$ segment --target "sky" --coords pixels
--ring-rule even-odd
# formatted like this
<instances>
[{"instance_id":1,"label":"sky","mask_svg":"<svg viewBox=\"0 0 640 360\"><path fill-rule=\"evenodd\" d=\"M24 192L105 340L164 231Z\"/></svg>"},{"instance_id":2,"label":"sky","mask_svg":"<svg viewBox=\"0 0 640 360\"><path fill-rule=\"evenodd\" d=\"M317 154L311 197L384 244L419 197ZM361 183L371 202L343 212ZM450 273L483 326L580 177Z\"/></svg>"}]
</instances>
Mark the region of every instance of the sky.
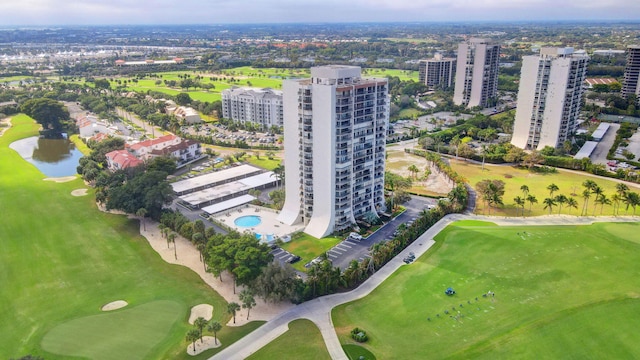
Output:
<instances>
[{"instance_id":1,"label":"sky","mask_svg":"<svg viewBox=\"0 0 640 360\"><path fill-rule=\"evenodd\" d=\"M194 24L255 23L313 23L336 22L468 21L608 20L640 20L640 0L635 0L0 0L0 26L19 25L53 25Z\"/></svg>"}]
</instances>

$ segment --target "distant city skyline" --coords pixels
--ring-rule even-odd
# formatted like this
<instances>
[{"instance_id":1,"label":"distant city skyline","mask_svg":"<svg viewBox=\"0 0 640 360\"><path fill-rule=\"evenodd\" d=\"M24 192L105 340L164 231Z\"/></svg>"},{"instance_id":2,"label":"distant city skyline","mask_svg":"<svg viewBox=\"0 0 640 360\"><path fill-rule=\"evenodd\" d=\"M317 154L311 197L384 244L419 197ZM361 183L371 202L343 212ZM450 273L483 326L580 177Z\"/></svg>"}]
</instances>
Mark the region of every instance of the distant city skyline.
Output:
<instances>
[{"instance_id":1,"label":"distant city skyline","mask_svg":"<svg viewBox=\"0 0 640 360\"><path fill-rule=\"evenodd\" d=\"M359 22L448 21L532 21L555 20L637 20L640 13L640 1L634 0L462 0L309 0L255 0L251 1L215 0L208 2L193 0L171 1L167 0L145 1L113 0L109 1L99 0L27 0L0 3L0 12L3 16L0 26L92 25L197 24L278 23Z\"/></svg>"}]
</instances>

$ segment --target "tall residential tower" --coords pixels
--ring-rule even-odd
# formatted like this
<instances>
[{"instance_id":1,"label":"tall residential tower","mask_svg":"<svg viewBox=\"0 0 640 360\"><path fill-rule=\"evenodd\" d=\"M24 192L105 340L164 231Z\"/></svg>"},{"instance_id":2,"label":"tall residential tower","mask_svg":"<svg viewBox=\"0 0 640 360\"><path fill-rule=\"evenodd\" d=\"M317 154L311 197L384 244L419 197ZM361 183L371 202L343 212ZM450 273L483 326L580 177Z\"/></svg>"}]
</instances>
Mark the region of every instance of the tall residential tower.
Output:
<instances>
[{"instance_id":1,"label":"tall residential tower","mask_svg":"<svg viewBox=\"0 0 640 360\"><path fill-rule=\"evenodd\" d=\"M637 104L640 104L640 45L631 45L627 47L626 65L622 90L622 96L626 98L629 94L635 94L637 97Z\"/></svg>"},{"instance_id":2,"label":"tall residential tower","mask_svg":"<svg viewBox=\"0 0 640 360\"><path fill-rule=\"evenodd\" d=\"M424 84L430 89L440 88L443 89L449 88L453 85L456 63L456 59L450 58L443 58L441 54L437 53L433 59L423 60L419 61L419 81Z\"/></svg>"},{"instance_id":3,"label":"tall residential tower","mask_svg":"<svg viewBox=\"0 0 640 360\"><path fill-rule=\"evenodd\" d=\"M490 43L484 39L473 38L466 42L458 45L457 66L456 70L454 96L453 100L456 105L463 105L469 108L478 106L484 108L492 105L497 95L498 76L500 49L499 45Z\"/></svg>"},{"instance_id":4,"label":"tall residential tower","mask_svg":"<svg viewBox=\"0 0 640 360\"><path fill-rule=\"evenodd\" d=\"M573 48L542 48L539 55L524 56L522 65L513 135L511 143L515 146L524 149L541 149L546 146L557 147L561 146L576 131L576 123L580 110L588 62L588 56L582 52L574 52Z\"/></svg>"},{"instance_id":5,"label":"tall residential tower","mask_svg":"<svg viewBox=\"0 0 640 360\"><path fill-rule=\"evenodd\" d=\"M285 170L286 196L284 206L277 219L290 225L302 221L305 225L305 232L317 238L323 237L337 230L348 228L359 218L368 213L376 215L385 210L384 191L385 143L389 114L388 83L386 79L373 78L362 79L360 66L333 66L311 67L311 79L287 80L283 82Z\"/></svg>"}]
</instances>

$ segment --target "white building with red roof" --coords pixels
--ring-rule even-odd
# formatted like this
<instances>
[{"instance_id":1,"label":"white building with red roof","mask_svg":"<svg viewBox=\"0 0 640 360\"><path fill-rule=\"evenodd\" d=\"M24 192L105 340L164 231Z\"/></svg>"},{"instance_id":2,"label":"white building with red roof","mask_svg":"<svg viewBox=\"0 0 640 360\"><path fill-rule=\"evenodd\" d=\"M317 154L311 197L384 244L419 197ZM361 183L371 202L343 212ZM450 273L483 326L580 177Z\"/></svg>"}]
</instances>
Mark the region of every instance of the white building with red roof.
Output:
<instances>
[{"instance_id":1,"label":"white building with red roof","mask_svg":"<svg viewBox=\"0 0 640 360\"><path fill-rule=\"evenodd\" d=\"M132 154L126 150L116 150L105 154L107 161L109 170L114 171L138 166L144 163L139 159Z\"/></svg>"},{"instance_id":2,"label":"white building with red roof","mask_svg":"<svg viewBox=\"0 0 640 360\"><path fill-rule=\"evenodd\" d=\"M154 157L167 156L174 158L177 162L178 166L196 159L202 155L200 142L192 140L184 140L177 136L170 134L154 139L147 140L131 145L127 145L126 149L138 158L143 160L147 160Z\"/></svg>"},{"instance_id":3,"label":"white building with red roof","mask_svg":"<svg viewBox=\"0 0 640 360\"><path fill-rule=\"evenodd\" d=\"M154 150L161 150L167 147L177 145L181 143L181 138L172 134L170 134L157 138L143 141L127 146L127 150L133 154L137 157L141 159L147 159L151 156L149 154Z\"/></svg>"}]
</instances>

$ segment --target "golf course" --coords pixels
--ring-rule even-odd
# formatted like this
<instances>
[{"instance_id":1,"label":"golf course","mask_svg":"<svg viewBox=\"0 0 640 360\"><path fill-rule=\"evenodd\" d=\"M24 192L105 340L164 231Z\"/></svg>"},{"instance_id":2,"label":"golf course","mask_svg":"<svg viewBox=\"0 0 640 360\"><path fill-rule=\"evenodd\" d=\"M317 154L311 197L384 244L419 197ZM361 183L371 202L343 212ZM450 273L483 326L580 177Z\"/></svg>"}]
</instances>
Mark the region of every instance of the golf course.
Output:
<instances>
[{"instance_id":1,"label":"golf course","mask_svg":"<svg viewBox=\"0 0 640 360\"><path fill-rule=\"evenodd\" d=\"M187 322L191 306L204 303L213 305L213 318L225 325L229 319L224 300L188 268L166 264L139 233L139 222L120 215L105 214L97 209L92 189L84 196L71 196L74 190L88 188L79 178L66 182L43 181L44 175L7 146L13 141L38 134L38 125L26 115L12 117L12 127L0 137L0 205L3 215L0 224L0 284L0 320L0 359L18 358L29 354L50 359L83 358L102 359L156 359L163 358L180 359L195 358L186 354L185 334L192 327ZM217 335L224 347L262 324L257 322L242 327L232 328L225 326ZM101 306L117 300L124 300L129 304L123 308L107 312L101 310ZM204 359L217 350L207 351L195 359Z\"/></svg>"},{"instance_id":2,"label":"golf course","mask_svg":"<svg viewBox=\"0 0 640 360\"><path fill-rule=\"evenodd\" d=\"M640 243L636 234L640 229L639 223L600 223L578 226L498 226L492 223L475 221L459 221L448 226L434 238L436 244L423 256L396 272L366 298L334 308L331 315L342 344L355 344L349 333L355 327L365 330L370 340L363 345L379 359L442 358L506 358L530 359L551 358L640 358L640 334L635 330L640 311L639 275ZM456 290L454 295L446 295L445 290L450 287Z\"/></svg>"}]
</instances>

